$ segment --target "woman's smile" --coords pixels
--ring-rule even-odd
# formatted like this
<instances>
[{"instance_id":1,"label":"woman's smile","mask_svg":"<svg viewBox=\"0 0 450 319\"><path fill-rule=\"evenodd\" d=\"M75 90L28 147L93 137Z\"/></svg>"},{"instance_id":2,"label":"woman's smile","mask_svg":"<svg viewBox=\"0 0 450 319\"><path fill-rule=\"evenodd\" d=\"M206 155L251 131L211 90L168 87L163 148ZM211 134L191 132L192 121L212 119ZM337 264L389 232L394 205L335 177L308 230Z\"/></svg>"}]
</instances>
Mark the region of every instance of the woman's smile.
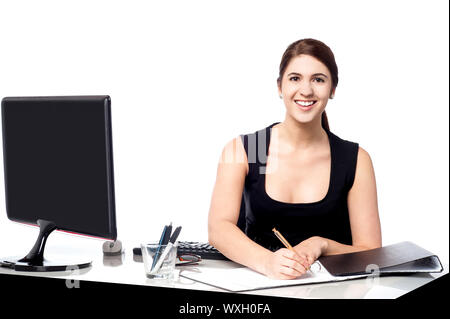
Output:
<instances>
[{"instance_id":1,"label":"woman's smile","mask_svg":"<svg viewBox=\"0 0 450 319\"><path fill-rule=\"evenodd\" d=\"M315 100L308 100L310 101L304 100L294 100L294 102L298 105L301 110L306 111L307 111L313 108L313 107L317 101Z\"/></svg>"}]
</instances>

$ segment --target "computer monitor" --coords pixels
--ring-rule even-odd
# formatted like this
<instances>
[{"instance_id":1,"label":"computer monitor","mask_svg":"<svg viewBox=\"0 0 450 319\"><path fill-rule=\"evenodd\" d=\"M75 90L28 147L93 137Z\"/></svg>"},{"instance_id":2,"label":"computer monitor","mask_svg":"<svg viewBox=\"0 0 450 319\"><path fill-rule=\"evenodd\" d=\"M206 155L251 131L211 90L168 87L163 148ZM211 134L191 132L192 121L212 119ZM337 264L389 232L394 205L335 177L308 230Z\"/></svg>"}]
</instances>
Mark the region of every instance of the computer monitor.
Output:
<instances>
[{"instance_id":1,"label":"computer monitor","mask_svg":"<svg viewBox=\"0 0 450 319\"><path fill-rule=\"evenodd\" d=\"M84 268L91 266L91 261L84 261L69 263L62 261L50 261L44 258L44 250L47 237L55 229L68 232L114 240L117 236L115 212L111 120L111 100L109 96L63 96L61 97L7 97L2 100L2 127L6 209L8 218L13 221L40 226L40 233L35 245L27 256L20 258L0 259L0 265L23 271L62 271L68 269Z\"/></svg>"}]
</instances>

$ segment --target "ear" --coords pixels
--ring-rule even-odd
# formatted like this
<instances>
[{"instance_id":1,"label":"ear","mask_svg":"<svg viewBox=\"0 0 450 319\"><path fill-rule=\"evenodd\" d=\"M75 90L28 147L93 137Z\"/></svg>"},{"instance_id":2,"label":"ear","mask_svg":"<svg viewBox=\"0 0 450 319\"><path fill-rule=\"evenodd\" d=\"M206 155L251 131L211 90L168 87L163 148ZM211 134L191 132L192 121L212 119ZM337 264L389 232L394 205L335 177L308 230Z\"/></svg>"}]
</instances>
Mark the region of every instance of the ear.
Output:
<instances>
[{"instance_id":1,"label":"ear","mask_svg":"<svg viewBox=\"0 0 450 319\"><path fill-rule=\"evenodd\" d=\"M330 97L328 98L333 99L335 95L335 88L333 88L330 94Z\"/></svg>"},{"instance_id":2,"label":"ear","mask_svg":"<svg viewBox=\"0 0 450 319\"><path fill-rule=\"evenodd\" d=\"M277 82L278 94L281 99L282 97L281 83L280 79L277 79Z\"/></svg>"}]
</instances>

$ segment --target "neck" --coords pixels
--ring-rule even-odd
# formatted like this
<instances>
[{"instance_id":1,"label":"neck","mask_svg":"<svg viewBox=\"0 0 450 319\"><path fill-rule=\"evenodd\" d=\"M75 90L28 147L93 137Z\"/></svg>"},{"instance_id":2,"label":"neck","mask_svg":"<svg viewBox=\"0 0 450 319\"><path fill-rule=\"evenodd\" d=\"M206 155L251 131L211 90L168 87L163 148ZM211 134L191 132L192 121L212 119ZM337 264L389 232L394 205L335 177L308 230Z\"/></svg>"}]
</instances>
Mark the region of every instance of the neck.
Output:
<instances>
[{"instance_id":1,"label":"neck","mask_svg":"<svg viewBox=\"0 0 450 319\"><path fill-rule=\"evenodd\" d=\"M308 123L300 123L294 119L287 116L284 121L278 125L277 125L279 137L294 148L300 148L304 149L316 145L321 142L325 139L327 139L327 135L324 129L322 128L320 119L319 117L319 121L315 121Z\"/></svg>"}]
</instances>

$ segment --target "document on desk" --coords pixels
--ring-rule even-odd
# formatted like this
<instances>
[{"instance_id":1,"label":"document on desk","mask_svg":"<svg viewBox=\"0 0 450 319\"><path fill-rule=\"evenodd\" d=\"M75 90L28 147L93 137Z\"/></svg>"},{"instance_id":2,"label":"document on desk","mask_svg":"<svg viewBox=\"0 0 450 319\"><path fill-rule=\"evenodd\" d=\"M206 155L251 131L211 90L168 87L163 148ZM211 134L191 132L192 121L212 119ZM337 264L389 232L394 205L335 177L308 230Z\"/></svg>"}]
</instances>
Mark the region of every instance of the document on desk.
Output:
<instances>
[{"instance_id":1,"label":"document on desk","mask_svg":"<svg viewBox=\"0 0 450 319\"><path fill-rule=\"evenodd\" d=\"M179 276L186 278L225 290L232 292L241 292L253 290L289 286L326 282L339 281L367 277L367 274L363 275L347 276L336 277L331 275L322 265L320 270L313 273L309 271L297 279L289 280L283 280L271 279L264 275L254 271L246 267L232 268L206 268L201 267L190 269L186 269L181 272Z\"/></svg>"},{"instance_id":2,"label":"document on desk","mask_svg":"<svg viewBox=\"0 0 450 319\"><path fill-rule=\"evenodd\" d=\"M320 257L316 262L320 264L320 270L313 272L309 271L297 279L289 280L279 280L271 279L246 267L232 268L228 267L218 268L199 267L190 269L186 269L181 272L180 276L229 291L236 292L296 285L339 281L362 278L371 276L388 275L403 273L418 273L441 272L443 268L438 257L430 252L410 242L402 242L397 244L359 252Z\"/></svg>"}]
</instances>

